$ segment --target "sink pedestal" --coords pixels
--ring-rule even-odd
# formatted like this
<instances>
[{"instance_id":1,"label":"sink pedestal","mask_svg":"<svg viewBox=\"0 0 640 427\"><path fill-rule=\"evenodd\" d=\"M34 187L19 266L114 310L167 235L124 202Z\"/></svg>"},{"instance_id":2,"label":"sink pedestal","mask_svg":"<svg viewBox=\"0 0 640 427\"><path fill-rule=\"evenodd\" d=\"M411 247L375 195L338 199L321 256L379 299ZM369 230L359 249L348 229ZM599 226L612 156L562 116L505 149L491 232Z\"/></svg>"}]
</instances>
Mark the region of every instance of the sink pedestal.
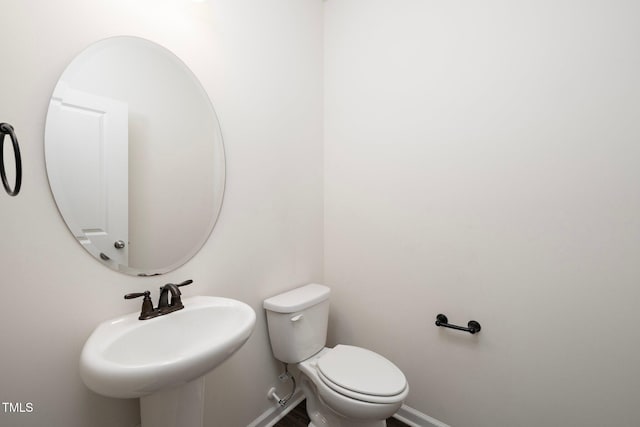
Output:
<instances>
[{"instance_id":1,"label":"sink pedestal","mask_svg":"<svg viewBox=\"0 0 640 427\"><path fill-rule=\"evenodd\" d=\"M204 376L180 386L160 391L147 396L140 397L141 427L203 427L204 393Z\"/></svg>"}]
</instances>

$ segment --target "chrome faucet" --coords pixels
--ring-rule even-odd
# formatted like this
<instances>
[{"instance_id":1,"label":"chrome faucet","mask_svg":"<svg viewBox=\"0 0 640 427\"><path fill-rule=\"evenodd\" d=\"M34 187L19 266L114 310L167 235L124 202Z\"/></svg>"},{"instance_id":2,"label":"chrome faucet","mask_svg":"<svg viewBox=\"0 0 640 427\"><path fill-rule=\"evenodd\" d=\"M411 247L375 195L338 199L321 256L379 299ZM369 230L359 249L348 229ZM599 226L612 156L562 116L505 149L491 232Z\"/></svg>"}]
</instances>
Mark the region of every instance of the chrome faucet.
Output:
<instances>
[{"instance_id":1,"label":"chrome faucet","mask_svg":"<svg viewBox=\"0 0 640 427\"><path fill-rule=\"evenodd\" d=\"M160 295L157 308L154 309L151 300L149 290L142 293L132 293L124 296L125 299L130 299L144 296L143 303L140 316L139 317L140 320L146 320L173 312L185 308L181 300L181 292L179 288L193 283L193 280L188 280L178 284L168 283L161 287L160 288ZM171 292L171 300L169 303L168 296Z\"/></svg>"}]
</instances>

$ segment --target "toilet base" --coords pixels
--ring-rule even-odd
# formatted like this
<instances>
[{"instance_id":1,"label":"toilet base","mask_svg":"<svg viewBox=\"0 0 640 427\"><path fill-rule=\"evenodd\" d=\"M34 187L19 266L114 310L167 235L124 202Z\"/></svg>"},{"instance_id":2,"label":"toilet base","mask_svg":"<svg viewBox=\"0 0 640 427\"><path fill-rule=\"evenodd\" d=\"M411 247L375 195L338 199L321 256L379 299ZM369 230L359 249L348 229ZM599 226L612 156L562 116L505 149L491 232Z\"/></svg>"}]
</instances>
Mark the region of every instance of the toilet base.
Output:
<instances>
[{"instance_id":1,"label":"toilet base","mask_svg":"<svg viewBox=\"0 0 640 427\"><path fill-rule=\"evenodd\" d=\"M307 427L387 427L386 419L380 420L359 420L345 417L337 413L327 406L318 395L313 383L308 379L304 373L301 373L301 388L306 399L306 407L307 413L311 421Z\"/></svg>"}]
</instances>

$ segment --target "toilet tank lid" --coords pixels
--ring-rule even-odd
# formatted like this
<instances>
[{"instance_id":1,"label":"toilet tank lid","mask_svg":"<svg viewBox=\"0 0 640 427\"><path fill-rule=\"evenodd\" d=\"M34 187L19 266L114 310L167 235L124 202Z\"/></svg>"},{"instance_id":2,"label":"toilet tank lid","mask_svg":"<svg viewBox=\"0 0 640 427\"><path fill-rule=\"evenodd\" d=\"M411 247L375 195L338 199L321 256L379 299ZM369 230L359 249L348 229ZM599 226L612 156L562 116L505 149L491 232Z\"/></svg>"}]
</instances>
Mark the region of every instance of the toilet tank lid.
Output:
<instances>
[{"instance_id":1,"label":"toilet tank lid","mask_svg":"<svg viewBox=\"0 0 640 427\"><path fill-rule=\"evenodd\" d=\"M269 298L264 301L263 306L266 310L281 313L291 313L303 310L309 307L319 303L329 298L330 288L326 286L318 284L309 284Z\"/></svg>"}]
</instances>

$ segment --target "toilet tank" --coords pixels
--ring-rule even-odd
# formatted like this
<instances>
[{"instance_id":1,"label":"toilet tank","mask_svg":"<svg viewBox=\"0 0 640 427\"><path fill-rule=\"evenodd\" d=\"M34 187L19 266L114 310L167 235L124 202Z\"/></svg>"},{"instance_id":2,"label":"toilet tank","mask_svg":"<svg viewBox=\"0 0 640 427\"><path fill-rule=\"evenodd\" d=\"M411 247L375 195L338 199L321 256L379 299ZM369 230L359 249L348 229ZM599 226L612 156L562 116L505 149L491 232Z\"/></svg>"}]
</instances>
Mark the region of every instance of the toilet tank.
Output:
<instances>
[{"instance_id":1,"label":"toilet tank","mask_svg":"<svg viewBox=\"0 0 640 427\"><path fill-rule=\"evenodd\" d=\"M286 363L298 363L305 360L324 348L326 343L329 309L329 299L330 289L326 286L318 284L309 284L266 299L263 304L266 311L269 335L273 353L276 359Z\"/></svg>"}]
</instances>

